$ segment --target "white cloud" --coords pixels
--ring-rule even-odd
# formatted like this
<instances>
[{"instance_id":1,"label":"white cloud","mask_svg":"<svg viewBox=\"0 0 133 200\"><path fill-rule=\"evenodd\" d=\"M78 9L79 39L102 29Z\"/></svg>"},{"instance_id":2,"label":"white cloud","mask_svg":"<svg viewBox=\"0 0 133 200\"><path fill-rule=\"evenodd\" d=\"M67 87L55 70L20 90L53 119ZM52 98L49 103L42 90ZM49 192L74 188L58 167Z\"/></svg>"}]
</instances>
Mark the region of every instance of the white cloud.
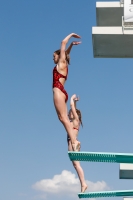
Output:
<instances>
[{"instance_id":1,"label":"white cloud","mask_svg":"<svg viewBox=\"0 0 133 200\"><path fill-rule=\"evenodd\" d=\"M71 196L75 196L79 191L80 193L80 183L78 178L76 178L76 175L69 171L65 170L63 170L61 174L57 175L56 175L51 179L44 179L37 182L32 186L33 188L34 189L42 191L48 194L59 194L59 195L63 194ZM88 180L86 180L86 182L88 186L88 191L95 191L108 190L109 188L105 181L99 181L94 183Z\"/></svg>"}]
</instances>

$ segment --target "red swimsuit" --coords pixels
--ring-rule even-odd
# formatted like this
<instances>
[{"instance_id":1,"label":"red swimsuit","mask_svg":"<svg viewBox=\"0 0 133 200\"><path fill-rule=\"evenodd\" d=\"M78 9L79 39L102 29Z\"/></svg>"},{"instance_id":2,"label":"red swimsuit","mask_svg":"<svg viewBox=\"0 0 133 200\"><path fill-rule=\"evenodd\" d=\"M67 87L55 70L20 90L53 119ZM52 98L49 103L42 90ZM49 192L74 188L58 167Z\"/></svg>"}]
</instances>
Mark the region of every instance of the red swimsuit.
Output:
<instances>
[{"instance_id":1,"label":"red swimsuit","mask_svg":"<svg viewBox=\"0 0 133 200\"><path fill-rule=\"evenodd\" d=\"M53 89L54 87L59 89L65 94L66 98L65 102L66 100L66 103L68 99L68 95L64 88L64 87L59 80L61 78L65 78L66 81L67 79L67 74L66 76L63 75L58 72L56 66L55 66L53 70ZM68 67L67 69L67 73L68 75Z\"/></svg>"}]
</instances>

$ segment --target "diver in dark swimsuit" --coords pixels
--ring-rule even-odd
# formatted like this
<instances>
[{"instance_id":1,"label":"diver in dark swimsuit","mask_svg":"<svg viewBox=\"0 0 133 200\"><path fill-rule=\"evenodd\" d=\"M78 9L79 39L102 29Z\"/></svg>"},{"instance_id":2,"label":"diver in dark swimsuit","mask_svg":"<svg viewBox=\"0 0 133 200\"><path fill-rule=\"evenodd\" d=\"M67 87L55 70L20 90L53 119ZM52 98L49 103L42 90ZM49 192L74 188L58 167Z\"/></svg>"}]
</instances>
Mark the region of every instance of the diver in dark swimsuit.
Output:
<instances>
[{"instance_id":1,"label":"diver in dark swimsuit","mask_svg":"<svg viewBox=\"0 0 133 200\"><path fill-rule=\"evenodd\" d=\"M53 59L56 66L53 71L53 99L55 108L59 119L64 126L69 137L70 137L73 151L76 151L79 145L79 143L74 136L73 131L74 131L71 126L67 113L68 113L67 108L66 102L68 98L67 92L64 90L64 86L68 72L68 67L70 59L69 54L73 45L77 45L81 43L82 42L72 42L68 49L66 51L66 45L71 37L80 38L80 36L74 33L70 33L61 43L61 46L59 50L55 51L53 55Z\"/></svg>"}]
</instances>

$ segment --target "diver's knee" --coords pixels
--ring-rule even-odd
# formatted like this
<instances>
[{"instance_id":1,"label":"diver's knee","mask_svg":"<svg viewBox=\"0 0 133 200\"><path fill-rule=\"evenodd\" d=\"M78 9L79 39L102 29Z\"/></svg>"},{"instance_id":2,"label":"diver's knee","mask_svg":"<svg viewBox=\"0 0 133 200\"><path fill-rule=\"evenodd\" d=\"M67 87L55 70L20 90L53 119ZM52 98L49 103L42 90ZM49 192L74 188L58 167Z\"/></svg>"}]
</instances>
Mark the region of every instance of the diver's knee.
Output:
<instances>
[{"instance_id":1,"label":"diver's knee","mask_svg":"<svg viewBox=\"0 0 133 200\"><path fill-rule=\"evenodd\" d=\"M77 164L75 163L73 163L74 168L77 169Z\"/></svg>"}]
</instances>

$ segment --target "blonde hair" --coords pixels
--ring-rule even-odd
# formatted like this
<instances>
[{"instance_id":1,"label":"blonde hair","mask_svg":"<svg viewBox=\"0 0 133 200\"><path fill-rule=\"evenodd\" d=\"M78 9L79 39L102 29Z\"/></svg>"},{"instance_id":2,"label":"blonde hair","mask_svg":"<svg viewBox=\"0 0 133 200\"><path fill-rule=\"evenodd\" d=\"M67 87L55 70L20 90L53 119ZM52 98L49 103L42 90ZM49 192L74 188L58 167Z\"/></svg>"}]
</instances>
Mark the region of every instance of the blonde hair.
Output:
<instances>
[{"instance_id":1,"label":"blonde hair","mask_svg":"<svg viewBox=\"0 0 133 200\"><path fill-rule=\"evenodd\" d=\"M66 52L68 51L65 51L66 59L67 62L70 66L70 55ZM58 55L60 55L60 49L59 49L54 52L54 53Z\"/></svg>"}]
</instances>

